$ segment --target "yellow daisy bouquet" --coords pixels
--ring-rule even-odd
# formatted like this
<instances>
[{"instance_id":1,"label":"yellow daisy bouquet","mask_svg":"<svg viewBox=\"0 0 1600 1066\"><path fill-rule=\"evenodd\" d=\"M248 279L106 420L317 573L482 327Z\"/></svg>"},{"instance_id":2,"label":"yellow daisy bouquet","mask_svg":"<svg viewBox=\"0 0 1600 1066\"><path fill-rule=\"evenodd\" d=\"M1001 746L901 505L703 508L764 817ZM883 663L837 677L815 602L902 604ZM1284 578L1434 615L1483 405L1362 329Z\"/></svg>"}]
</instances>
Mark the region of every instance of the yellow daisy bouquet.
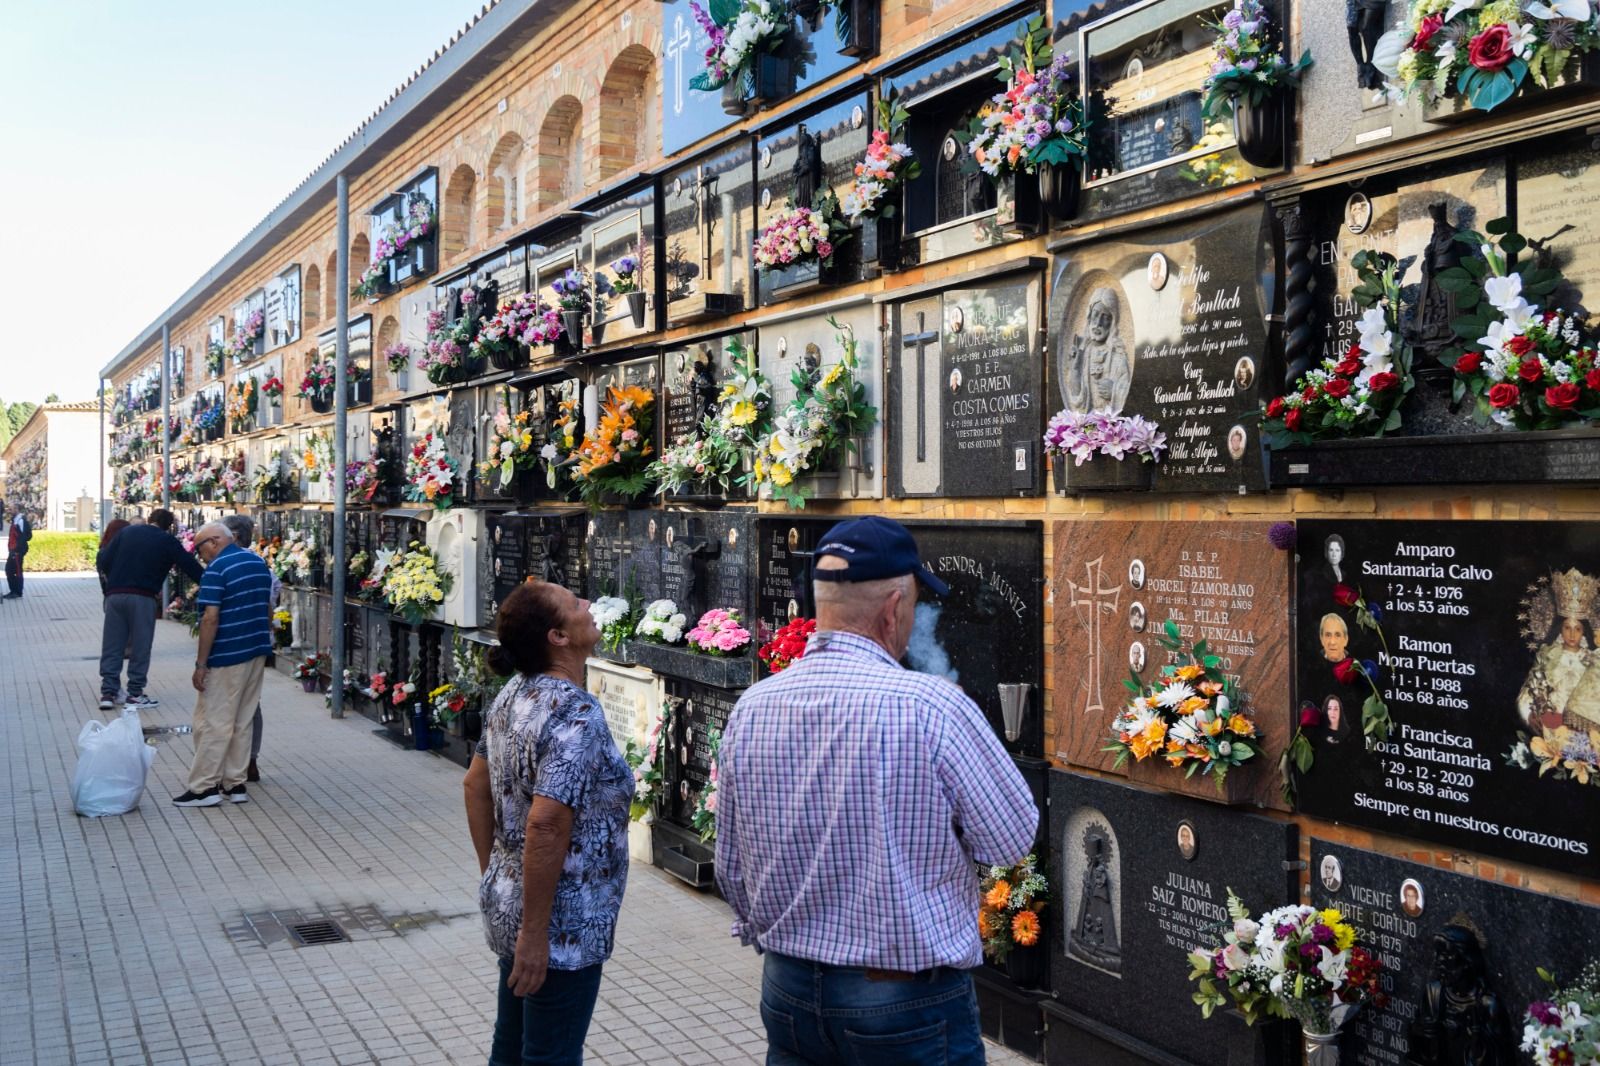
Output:
<instances>
[{"instance_id":1,"label":"yellow daisy bouquet","mask_svg":"<svg viewBox=\"0 0 1600 1066\"><path fill-rule=\"evenodd\" d=\"M1191 776L1197 773L1213 775L1219 791L1229 770L1261 754L1260 740L1255 723L1245 712L1232 680L1221 671L1221 657L1211 654L1204 639L1185 652L1176 623L1168 619L1156 640L1177 660L1161 668L1154 682L1147 685L1133 672L1124 683L1134 697L1111 724L1111 740L1103 750L1117 753L1116 767L1131 757L1138 762L1155 756Z\"/></svg>"},{"instance_id":2,"label":"yellow daisy bouquet","mask_svg":"<svg viewBox=\"0 0 1600 1066\"><path fill-rule=\"evenodd\" d=\"M395 558L383 574L383 599L392 612L411 625L433 618L452 586L452 574L441 568L430 550L419 542L412 541L405 552Z\"/></svg>"},{"instance_id":3,"label":"yellow daisy bouquet","mask_svg":"<svg viewBox=\"0 0 1600 1066\"><path fill-rule=\"evenodd\" d=\"M733 375L720 391L716 410L706 417L694 434L679 437L650 468L651 478L657 482L657 494L692 492L697 485L715 485L725 493L731 488L745 448L753 450L771 425L771 384L756 366L754 354L735 337L727 342L727 350L733 361Z\"/></svg>"},{"instance_id":4,"label":"yellow daisy bouquet","mask_svg":"<svg viewBox=\"0 0 1600 1066\"><path fill-rule=\"evenodd\" d=\"M1036 855L1030 854L1018 864L1009 867L993 866L983 869L980 891L979 930L985 955L997 963L1003 963L1014 948L1035 946L1041 935L1040 912L1047 903L1048 881L1038 869Z\"/></svg>"},{"instance_id":5,"label":"yellow daisy bouquet","mask_svg":"<svg viewBox=\"0 0 1600 1066\"><path fill-rule=\"evenodd\" d=\"M859 378L858 345L851 328L830 317L829 322L836 330L841 352L839 360L825 369L804 359L790 378L797 394L784 411L774 418L771 430L757 441L754 468L746 483L793 508L803 508L807 497L797 478L828 468L857 447L856 437L875 423L876 409L866 402L866 390Z\"/></svg>"}]
</instances>

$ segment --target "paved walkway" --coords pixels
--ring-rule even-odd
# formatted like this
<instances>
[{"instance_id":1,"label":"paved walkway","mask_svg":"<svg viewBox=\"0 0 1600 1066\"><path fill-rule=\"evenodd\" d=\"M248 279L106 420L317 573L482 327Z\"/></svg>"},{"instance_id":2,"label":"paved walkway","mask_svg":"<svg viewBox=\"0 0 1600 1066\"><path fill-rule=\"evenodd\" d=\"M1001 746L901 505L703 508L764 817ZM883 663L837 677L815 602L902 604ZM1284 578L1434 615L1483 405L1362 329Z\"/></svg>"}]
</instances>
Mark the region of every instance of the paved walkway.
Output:
<instances>
[{"instance_id":1,"label":"paved walkway","mask_svg":"<svg viewBox=\"0 0 1600 1066\"><path fill-rule=\"evenodd\" d=\"M267 720L261 782L248 804L185 811L167 801L182 790L193 746L184 735L162 742L142 807L127 816L94 820L75 816L68 795L78 731L95 712L100 618L98 586L91 576L29 575L24 599L0 604L0 726L4 733L0 852L16 858L0 864L0 1064L483 1063L494 1014L494 964L484 944L475 902L476 868L462 814L459 766L379 740L364 717L330 720L321 701L270 670L262 696ZM758 1014L759 961L726 936L728 909L647 866L635 865L588 1045L590 1063L759 1063L765 1048ZM192 641L181 625L158 625L149 691L163 703L144 715L144 724L187 724L192 718ZM294 947L284 925L330 917L352 930L350 943ZM990 1046L992 1064L1024 1061Z\"/></svg>"}]
</instances>

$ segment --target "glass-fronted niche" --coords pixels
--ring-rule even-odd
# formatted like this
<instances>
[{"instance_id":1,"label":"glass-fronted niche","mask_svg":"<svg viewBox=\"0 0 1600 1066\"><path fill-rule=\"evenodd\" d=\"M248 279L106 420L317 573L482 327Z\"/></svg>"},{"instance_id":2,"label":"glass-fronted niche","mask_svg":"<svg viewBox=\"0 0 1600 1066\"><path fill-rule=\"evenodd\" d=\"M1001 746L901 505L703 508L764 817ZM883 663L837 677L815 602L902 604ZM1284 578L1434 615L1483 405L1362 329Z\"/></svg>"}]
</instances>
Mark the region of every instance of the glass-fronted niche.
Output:
<instances>
[{"instance_id":1,"label":"glass-fronted niche","mask_svg":"<svg viewBox=\"0 0 1600 1066\"><path fill-rule=\"evenodd\" d=\"M662 266L669 324L675 325L737 313L753 305L751 250L754 237L755 211L754 141L742 137L726 147L665 175L663 192L665 207L665 254Z\"/></svg>"},{"instance_id":2,"label":"glass-fronted niche","mask_svg":"<svg viewBox=\"0 0 1600 1066\"><path fill-rule=\"evenodd\" d=\"M1085 216L1108 215L1137 209L1254 179L1261 173L1239 157L1230 120L1202 116L1203 87L1213 58L1215 32L1205 24L1219 15L1215 0L1056 0L1058 48L1077 56L1091 133L1085 183ZM1265 0L1264 5L1275 26L1284 26L1282 0Z\"/></svg>"},{"instance_id":3,"label":"glass-fronted niche","mask_svg":"<svg viewBox=\"0 0 1600 1066\"><path fill-rule=\"evenodd\" d=\"M657 189L653 183L599 206L586 209L591 219L585 226L582 242L587 248L587 263L594 288L595 312L590 327L594 345L611 344L658 330L659 299L657 293L658 264L654 253L657 231Z\"/></svg>"},{"instance_id":4,"label":"glass-fronted niche","mask_svg":"<svg viewBox=\"0 0 1600 1066\"><path fill-rule=\"evenodd\" d=\"M397 287L430 274L437 268L438 208L439 199L437 168L428 167L375 205L369 216L369 235L373 268L386 259L388 286ZM377 292L385 291L380 283Z\"/></svg>"},{"instance_id":5,"label":"glass-fronted niche","mask_svg":"<svg viewBox=\"0 0 1600 1066\"><path fill-rule=\"evenodd\" d=\"M1003 87L996 79L997 63L1019 32L1019 20L1014 16L963 35L938 54L883 77L880 94L897 93L910 114L904 139L922 165L920 176L908 184L904 199L904 235L898 261L901 268L944 259L1002 243L1006 238L994 220L996 200L995 185L980 172L965 165L964 135L984 104Z\"/></svg>"},{"instance_id":6,"label":"glass-fronted niche","mask_svg":"<svg viewBox=\"0 0 1600 1066\"><path fill-rule=\"evenodd\" d=\"M358 406L370 403L372 399L373 380L372 375L373 331L372 316L362 315L350 321L348 328L348 359L346 373L349 406ZM335 361L337 342L337 329L330 329L318 335L318 354L322 360L331 364Z\"/></svg>"}]
</instances>

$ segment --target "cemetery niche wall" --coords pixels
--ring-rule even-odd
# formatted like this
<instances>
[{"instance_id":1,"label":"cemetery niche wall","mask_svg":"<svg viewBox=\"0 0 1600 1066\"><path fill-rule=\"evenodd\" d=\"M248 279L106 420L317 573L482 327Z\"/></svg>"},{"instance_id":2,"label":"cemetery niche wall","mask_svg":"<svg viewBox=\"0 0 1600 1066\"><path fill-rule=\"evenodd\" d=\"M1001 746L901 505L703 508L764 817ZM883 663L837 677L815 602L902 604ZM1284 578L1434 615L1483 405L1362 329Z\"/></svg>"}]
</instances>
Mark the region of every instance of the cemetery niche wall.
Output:
<instances>
[{"instance_id":1,"label":"cemetery niche wall","mask_svg":"<svg viewBox=\"0 0 1600 1066\"><path fill-rule=\"evenodd\" d=\"M755 305L751 253L755 232L755 184L753 140L739 138L692 164L669 171L663 177L665 225L664 256L661 263L669 325L676 326L705 318L726 316Z\"/></svg>"},{"instance_id":2,"label":"cemetery niche wall","mask_svg":"<svg viewBox=\"0 0 1600 1066\"><path fill-rule=\"evenodd\" d=\"M1043 281L1039 275L1018 274L895 304L892 309L888 382L890 495L954 497L1036 494L1043 486L1039 441L1044 405L1044 346L1038 326Z\"/></svg>"},{"instance_id":3,"label":"cemetery niche wall","mask_svg":"<svg viewBox=\"0 0 1600 1066\"><path fill-rule=\"evenodd\" d=\"M1246 206L1108 239L1074 244L1057 252L1048 319L1054 399L1066 411L1084 414L1097 411L1149 419L1166 435L1167 453L1154 466L1150 486L1159 492L1262 491L1267 485L1257 415L1270 368L1262 365L1270 346L1267 319L1279 300L1278 265L1270 219L1259 206ZM1058 488L1074 492L1105 490L1119 465L1141 466L1136 456L1118 462L1102 454L1081 465L1057 455Z\"/></svg>"},{"instance_id":4,"label":"cemetery niche wall","mask_svg":"<svg viewBox=\"0 0 1600 1066\"><path fill-rule=\"evenodd\" d=\"M1323 725L1308 731L1316 761L1297 777L1298 809L1312 815L1592 878L1600 874L1600 825L1591 793L1600 755L1600 668L1596 668L1593 629L1600 602L1600 525L1582 522L1449 522L1307 520L1298 524L1295 704L1316 710Z\"/></svg>"}]
</instances>

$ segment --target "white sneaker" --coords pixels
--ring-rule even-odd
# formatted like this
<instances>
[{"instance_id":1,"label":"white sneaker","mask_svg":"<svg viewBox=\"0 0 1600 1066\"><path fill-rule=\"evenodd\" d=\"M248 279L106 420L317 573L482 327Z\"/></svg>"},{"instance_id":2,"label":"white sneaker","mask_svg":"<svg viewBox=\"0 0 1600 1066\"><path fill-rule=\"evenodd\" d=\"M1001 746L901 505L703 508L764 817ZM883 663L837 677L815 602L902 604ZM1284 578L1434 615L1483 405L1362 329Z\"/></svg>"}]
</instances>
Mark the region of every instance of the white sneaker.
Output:
<instances>
[{"instance_id":1,"label":"white sneaker","mask_svg":"<svg viewBox=\"0 0 1600 1066\"><path fill-rule=\"evenodd\" d=\"M160 701L156 698L147 694L143 694L138 696L130 696L126 701L126 706L137 708L152 708L158 706Z\"/></svg>"},{"instance_id":2,"label":"white sneaker","mask_svg":"<svg viewBox=\"0 0 1600 1066\"><path fill-rule=\"evenodd\" d=\"M113 698L106 696L102 696L99 701L98 706L98 710L105 711L113 710L116 706L116 702Z\"/></svg>"}]
</instances>

